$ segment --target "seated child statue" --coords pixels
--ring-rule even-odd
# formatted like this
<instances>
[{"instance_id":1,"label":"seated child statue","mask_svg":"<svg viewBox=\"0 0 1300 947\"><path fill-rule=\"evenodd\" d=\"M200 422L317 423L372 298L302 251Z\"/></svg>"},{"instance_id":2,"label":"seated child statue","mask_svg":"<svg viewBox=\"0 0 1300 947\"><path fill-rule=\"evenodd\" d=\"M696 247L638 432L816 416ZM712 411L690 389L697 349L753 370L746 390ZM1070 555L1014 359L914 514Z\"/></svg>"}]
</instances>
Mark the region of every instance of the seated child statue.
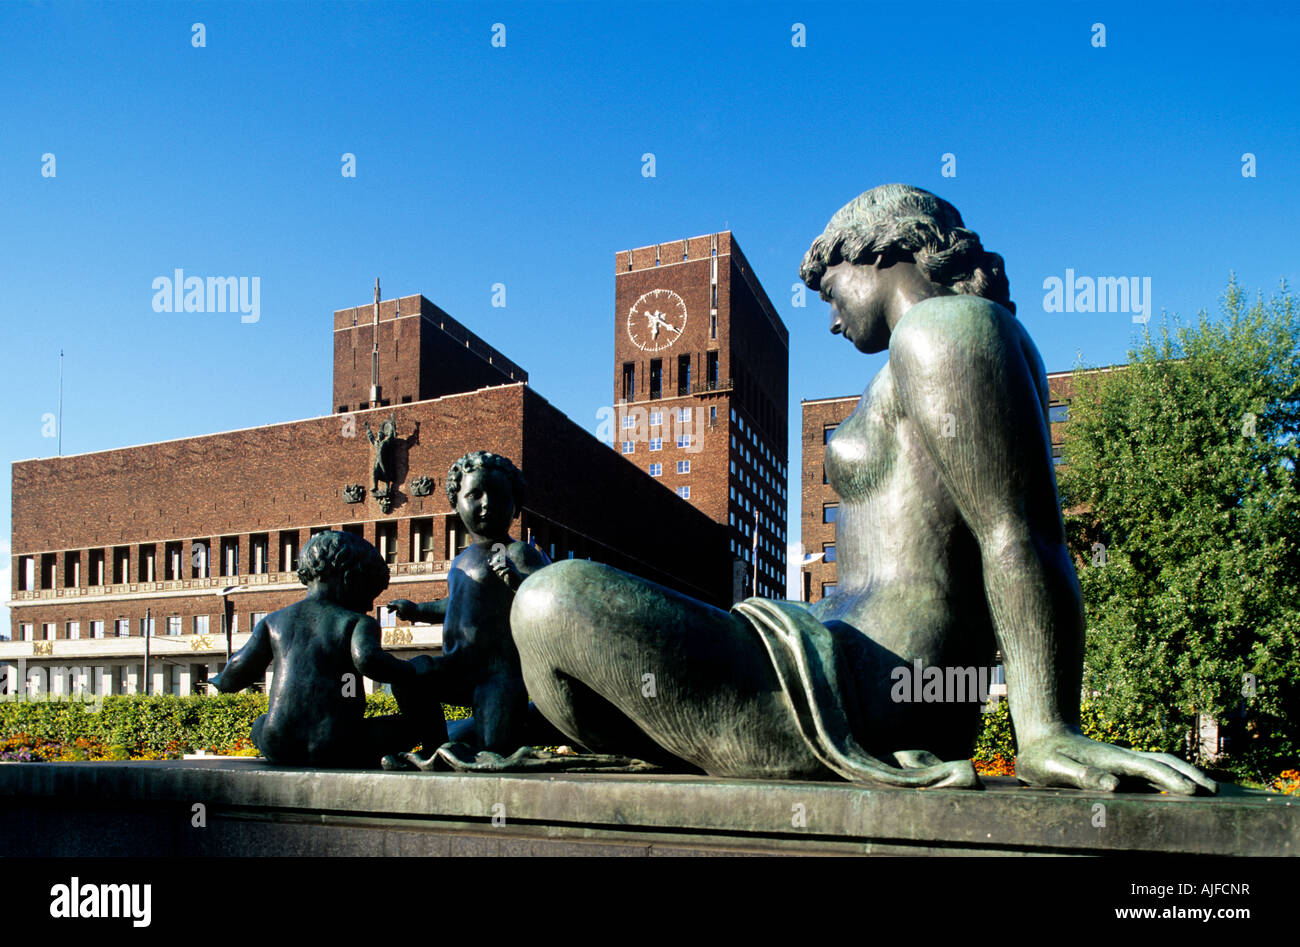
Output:
<instances>
[{"instance_id":1,"label":"seated child statue","mask_svg":"<svg viewBox=\"0 0 1300 947\"><path fill-rule=\"evenodd\" d=\"M436 723L420 736L430 761L421 761L407 756L407 762L431 762L433 752L447 740L446 721L441 717L440 703L472 707L473 731L456 735L479 750L487 750L507 756L526 743L533 729L519 658L509 623L514 594L527 576L549 564L549 559L534 546L512 539L508 530L523 505L524 477L508 458L485 451L472 451L453 463L446 480L446 495L470 534L470 543L454 560L448 574L448 598L417 604L401 598L387 605L401 619L443 624L443 656L417 659L422 705L436 709L439 730Z\"/></svg>"},{"instance_id":2,"label":"seated child statue","mask_svg":"<svg viewBox=\"0 0 1300 947\"><path fill-rule=\"evenodd\" d=\"M401 708L416 674L415 665L383 651L379 624L368 614L377 596L388 587L389 569L379 552L362 538L346 532L324 532L312 537L303 551L297 575L309 591L305 599L265 616L254 628L250 639L211 683L222 692L235 692L262 680L269 665L273 672L268 711L253 722L252 741L270 762L279 764L379 769L383 756L408 750L419 742L418 718L405 714L366 718L363 677L392 685Z\"/></svg>"}]
</instances>

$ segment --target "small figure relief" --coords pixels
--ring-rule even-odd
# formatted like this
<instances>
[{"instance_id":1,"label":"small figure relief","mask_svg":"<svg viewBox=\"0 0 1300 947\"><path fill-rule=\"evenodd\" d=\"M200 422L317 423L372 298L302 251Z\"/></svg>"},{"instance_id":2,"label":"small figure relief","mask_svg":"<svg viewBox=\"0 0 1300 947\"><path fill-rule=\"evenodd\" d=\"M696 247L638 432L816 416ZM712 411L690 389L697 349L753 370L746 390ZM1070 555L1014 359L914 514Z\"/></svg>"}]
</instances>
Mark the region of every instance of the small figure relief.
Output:
<instances>
[{"instance_id":1,"label":"small figure relief","mask_svg":"<svg viewBox=\"0 0 1300 947\"><path fill-rule=\"evenodd\" d=\"M359 484L351 484L344 486L343 491L344 498L347 503L351 504L363 502L365 497L365 489L363 485Z\"/></svg>"},{"instance_id":2,"label":"small figure relief","mask_svg":"<svg viewBox=\"0 0 1300 947\"><path fill-rule=\"evenodd\" d=\"M412 495L418 497L422 497L431 495L436 485L434 479L426 476L421 476L412 480L410 484L410 490Z\"/></svg>"},{"instance_id":3,"label":"small figure relief","mask_svg":"<svg viewBox=\"0 0 1300 947\"><path fill-rule=\"evenodd\" d=\"M390 414L390 418L382 422L378 434L365 422L367 438L372 446L372 485L370 493L379 503L381 511L386 514L391 512L397 496L397 487L402 478L399 468L400 453L399 448L405 441L398 436L395 414ZM418 423L408 443L418 442Z\"/></svg>"}]
</instances>

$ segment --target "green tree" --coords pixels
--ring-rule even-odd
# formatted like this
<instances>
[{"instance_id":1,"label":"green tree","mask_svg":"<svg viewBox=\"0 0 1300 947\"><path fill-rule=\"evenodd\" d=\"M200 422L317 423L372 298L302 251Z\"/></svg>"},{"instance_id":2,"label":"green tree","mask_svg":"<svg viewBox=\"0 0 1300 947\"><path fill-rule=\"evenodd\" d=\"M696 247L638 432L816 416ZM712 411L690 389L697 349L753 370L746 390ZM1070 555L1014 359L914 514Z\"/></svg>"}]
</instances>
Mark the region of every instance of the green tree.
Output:
<instances>
[{"instance_id":1,"label":"green tree","mask_svg":"<svg viewBox=\"0 0 1300 947\"><path fill-rule=\"evenodd\" d=\"M1249 304L1233 278L1221 300L1222 320L1213 320L1202 310L1196 327L1162 325L1155 335L1148 333L1123 370L1095 373L1077 372L1063 448L1066 463L1060 482L1071 546L1076 554L1088 623L1084 690L1101 725L1134 747L1180 752L1199 712L1244 723L1242 736L1224 765L1238 775L1261 779L1296 761L1300 738L1300 438L1300 315L1285 283L1272 298Z\"/></svg>"}]
</instances>

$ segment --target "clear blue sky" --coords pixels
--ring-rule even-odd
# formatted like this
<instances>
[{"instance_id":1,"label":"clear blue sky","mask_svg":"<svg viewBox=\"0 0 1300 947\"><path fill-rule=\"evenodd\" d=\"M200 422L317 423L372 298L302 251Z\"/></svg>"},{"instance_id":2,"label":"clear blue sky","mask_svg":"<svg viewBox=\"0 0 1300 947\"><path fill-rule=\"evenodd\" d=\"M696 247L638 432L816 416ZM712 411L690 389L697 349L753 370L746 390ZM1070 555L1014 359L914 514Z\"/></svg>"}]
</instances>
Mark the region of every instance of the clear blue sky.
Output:
<instances>
[{"instance_id":1,"label":"clear blue sky","mask_svg":"<svg viewBox=\"0 0 1300 947\"><path fill-rule=\"evenodd\" d=\"M1013 297L1050 370L1122 362L1137 329L1128 313L1045 313L1043 280L1065 274L1150 277L1155 315L1213 310L1232 270L1250 291L1296 280L1300 152L1295 47L1299 18L1286 5L800 3L150 4L5 4L0 7L0 328L7 365L3 452L9 461L55 454L41 417L57 409L58 350L65 350L63 453L83 452L325 414L331 410L331 311L368 301L377 275L387 297L423 293L530 371L534 388L591 431L612 393L614 251L731 228L791 331L791 470L798 470L799 399L860 392L881 364L828 333L827 308L813 296L802 310L790 298L800 257L834 211L867 187L898 180L932 190L954 203L987 246L1005 255ZM152 281L180 266L187 274L260 277L260 321L243 325L236 314L154 313ZM789 536L798 542L798 477L791 477ZM8 552L10 501L5 477L0 528ZM492 284L507 285L507 308L491 308ZM342 153L356 154L356 178L340 174ZM643 153L656 155L656 178L641 176ZM1242 177L1244 152L1255 154L1257 177ZM206 48L191 45L194 22L206 26ZM806 47L792 46L792 24L805 24ZM41 176L43 154L55 154L55 178ZM945 153L956 156L956 177L941 175ZM493 23L505 24L505 47L493 47ZM1105 48L1094 47L1094 23L1105 24Z\"/></svg>"}]
</instances>

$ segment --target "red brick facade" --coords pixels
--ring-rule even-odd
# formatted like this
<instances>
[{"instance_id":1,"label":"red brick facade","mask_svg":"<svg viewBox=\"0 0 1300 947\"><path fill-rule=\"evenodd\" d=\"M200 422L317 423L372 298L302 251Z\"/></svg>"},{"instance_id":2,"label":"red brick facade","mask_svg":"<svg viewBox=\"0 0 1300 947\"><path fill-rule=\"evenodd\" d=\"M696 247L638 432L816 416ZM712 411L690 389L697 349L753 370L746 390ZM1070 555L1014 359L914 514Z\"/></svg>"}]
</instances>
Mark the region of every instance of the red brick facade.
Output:
<instances>
[{"instance_id":1,"label":"red brick facade","mask_svg":"<svg viewBox=\"0 0 1300 947\"><path fill-rule=\"evenodd\" d=\"M57 661L71 622L83 640L91 637L90 622L104 622L104 638L115 637L115 623L123 620L137 641L147 609L159 637L178 627L196 652L224 649L200 638L221 636L221 589L231 586L240 632L250 630L252 615L278 609L302 597L293 560L315 531L341 528L356 531L387 555L393 579L379 604L397 596L425 602L446 595L446 566L463 542L463 532L443 493L447 470L458 457L475 448L504 454L521 467L529 487L516 536L530 537L553 558L591 557L725 607L732 599L725 529L628 463L566 417L521 381L417 400L434 384L465 384L526 374L420 296L380 303L382 397L390 406L121 449L12 464L13 534L12 643L0 645L4 658L31 656ZM350 328L352 309L335 313L335 411L369 397L372 323ZM392 415L400 438L397 499L388 514L371 495L371 452L365 427L377 428ZM365 372L353 372L351 335L367 339ZM430 495L415 496L412 482L423 476L434 482ZM365 489L360 502L348 503L343 488L359 484ZM20 645L23 625L31 625L36 645ZM46 625L53 625L53 645L44 644Z\"/></svg>"}]
</instances>

